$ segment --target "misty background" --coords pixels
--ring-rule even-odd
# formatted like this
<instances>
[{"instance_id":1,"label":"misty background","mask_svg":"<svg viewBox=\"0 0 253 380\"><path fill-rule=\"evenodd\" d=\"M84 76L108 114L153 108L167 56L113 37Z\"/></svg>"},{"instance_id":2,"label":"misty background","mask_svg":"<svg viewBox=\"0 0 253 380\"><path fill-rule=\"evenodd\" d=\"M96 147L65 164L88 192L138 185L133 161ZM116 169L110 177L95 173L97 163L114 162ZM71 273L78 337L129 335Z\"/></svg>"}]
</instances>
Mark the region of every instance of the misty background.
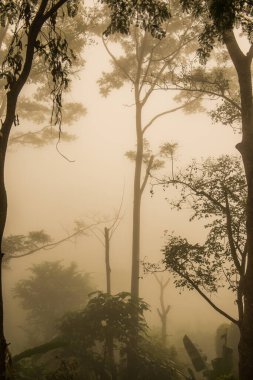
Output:
<instances>
[{"instance_id":1,"label":"misty background","mask_svg":"<svg viewBox=\"0 0 253 380\"><path fill-rule=\"evenodd\" d=\"M86 114L71 127L71 131L77 138L71 142L60 142L59 148L63 155L74 162L67 161L57 150L55 144L37 148L22 145L9 147L6 168L6 177L9 209L5 235L26 234L30 231L44 230L56 241L73 232L75 220L82 220L88 225L102 219L111 220L116 214L123 198L120 223L111 241L112 294L130 289L133 182L134 165L125 157L125 152L135 148L134 109L130 85L119 90L115 90L105 99L100 94L97 82L102 72L110 68L108 55L98 39L94 44L86 47L84 52L85 66L73 81L71 91L66 98L71 101L81 102L86 109ZM90 230L87 234L59 245L52 250L42 251L26 257L12 260L4 272L6 336L14 353L23 350L25 343L23 328L25 313L21 310L18 300L13 297L13 289L18 280L24 278L29 274L28 269L31 265L45 261L61 260L65 264L76 262L80 271L91 273L92 282L97 289L105 290L104 248ZM198 158L216 157L222 154L238 155L234 145L241 139L231 128L212 123L206 113L190 114L185 115L181 110L158 120L147 134L152 150L156 151L163 142L168 141L179 143L174 160L175 167L182 167L190 163L191 159ZM152 197L148 185L142 200L141 257L155 263L161 259L161 249L164 244L164 230L172 231L186 237L192 242L203 242L206 234L201 222L189 222L190 210L179 211L171 210L166 198L173 197L176 193L168 189L164 192L161 188L156 188ZM197 294L186 290L179 296L171 280L166 292L166 303L172 306L168 316L168 342L182 346L182 336L187 333L197 342L209 356L215 357L214 335L218 325L227 321L214 311ZM159 287L152 275L143 275L140 284L140 295L151 305L152 311L147 313L147 319L153 327L160 328L160 321L156 309L159 305ZM171 92L157 93L146 108L146 118L173 104ZM233 313L233 302L224 291L219 298L213 293L212 298L226 310ZM15 132L29 129L32 125L21 120L20 125L14 128ZM165 272L160 275L165 279L169 278L169 273ZM163 172L170 171L170 160ZM62 123L63 134L66 126Z\"/></svg>"}]
</instances>

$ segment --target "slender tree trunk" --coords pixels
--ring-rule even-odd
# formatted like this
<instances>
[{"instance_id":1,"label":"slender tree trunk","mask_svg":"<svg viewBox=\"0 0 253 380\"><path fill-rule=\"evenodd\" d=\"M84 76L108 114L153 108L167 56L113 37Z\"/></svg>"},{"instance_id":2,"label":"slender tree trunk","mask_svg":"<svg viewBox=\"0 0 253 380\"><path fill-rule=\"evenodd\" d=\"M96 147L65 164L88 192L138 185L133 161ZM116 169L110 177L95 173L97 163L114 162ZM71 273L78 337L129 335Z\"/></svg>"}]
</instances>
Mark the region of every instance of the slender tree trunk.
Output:
<instances>
[{"instance_id":1,"label":"slender tree trunk","mask_svg":"<svg viewBox=\"0 0 253 380\"><path fill-rule=\"evenodd\" d=\"M105 255L106 277L106 290L107 294L111 295L111 278L110 257L110 243L109 228L105 227L104 229L105 247ZM108 334L106 338L106 343L109 366L111 372L111 376L112 380L116 380L116 372L114 354L114 349L113 344L114 346L113 338L112 334Z\"/></svg>"},{"instance_id":2,"label":"slender tree trunk","mask_svg":"<svg viewBox=\"0 0 253 380\"><path fill-rule=\"evenodd\" d=\"M167 343L167 318L170 308L170 304L165 307L164 298L164 292L169 283L169 278L167 281L163 282L163 280L158 278L155 272L154 274L155 278L159 285L160 289L160 305L161 309L157 308L157 311L161 321L161 341L164 347L166 347Z\"/></svg>"},{"instance_id":3,"label":"slender tree trunk","mask_svg":"<svg viewBox=\"0 0 253 380\"><path fill-rule=\"evenodd\" d=\"M136 159L135 164L134 187L134 196L133 213L132 250L132 260L131 293L132 297L135 301L139 296L139 285L140 263L140 225L141 203L141 173L142 169L143 149L143 140L141 118L141 104L137 100L136 107L136 125L137 147Z\"/></svg>"},{"instance_id":4,"label":"slender tree trunk","mask_svg":"<svg viewBox=\"0 0 253 380\"><path fill-rule=\"evenodd\" d=\"M243 286L244 304L244 308L243 319L240 327L241 335L239 346L239 375L241 380L253 379L253 362L252 358L253 354L253 114L252 99L251 102L251 107L243 111L247 114L243 123L247 125L249 131L244 131L242 142L236 146L242 155L247 180L248 190L246 213L247 251L248 257ZM243 86L240 83L240 87L249 87L251 83L251 76L246 77L245 73L241 76L246 78ZM248 133L251 128L252 132ZM247 79L250 82L246 83ZM243 93L245 89L243 88Z\"/></svg>"},{"instance_id":5,"label":"slender tree trunk","mask_svg":"<svg viewBox=\"0 0 253 380\"><path fill-rule=\"evenodd\" d=\"M4 181L4 168L5 152L3 140L3 137L1 137L0 144L0 236L1 248L2 246L2 241L4 228L6 220L7 210L7 199ZM6 347L6 342L4 334L3 315L3 303L2 280L2 265L3 253L1 249L0 264L0 380L5 379L5 354L7 346Z\"/></svg>"},{"instance_id":6,"label":"slender tree trunk","mask_svg":"<svg viewBox=\"0 0 253 380\"><path fill-rule=\"evenodd\" d=\"M233 32L228 32L225 36L225 41L228 51L236 69L239 81L242 113L242 141L236 146L242 156L247 182L248 190L246 210L247 255L246 271L244 276L243 285L244 306L243 317L240 323L240 333L241 333L239 345L239 376L240 380L246 380L253 379L253 362L252 358L253 352L253 113L252 90L251 65L252 59L252 48L246 56L241 51L235 39Z\"/></svg>"},{"instance_id":7,"label":"slender tree trunk","mask_svg":"<svg viewBox=\"0 0 253 380\"><path fill-rule=\"evenodd\" d=\"M5 173L4 173L6 153L8 139L11 127L14 120L17 97L9 95L8 94L7 114L0 133L0 245L1 249L0 260L0 380L6 380L6 362L7 346L5 337L4 332L4 322L3 301L2 278L2 264L4 252L2 252L2 243L4 230L6 222L7 214L7 197L5 185Z\"/></svg>"},{"instance_id":8,"label":"slender tree trunk","mask_svg":"<svg viewBox=\"0 0 253 380\"><path fill-rule=\"evenodd\" d=\"M108 294L111 294L111 277L110 258L110 243L109 230L106 226L104 229L105 245L105 256L106 274L106 290Z\"/></svg>"},{"instance_id":9,"label":"slender tree trunk","mask_svg":"<svg viewBox=\"0 0 253 380\"><path fill-rule=\"evenodd\" d=\"M143 140L141 116L142 107L137 95L137 88L136 91L136 126L137 148L135 165L134 186L133 216L132 247L132 261L131 284L131 294L133 302L138 302L139 292L140 257L140 235L141 201L142 192L141 191L141 178L143 154ZM128 356L127 360L128 364L127 373L129 379L134 379L136 375L137 362L136 351L138 341L138 337L133 334L130 338L130 343L128 349ZM138 313L133 313L132 317L134 325L138 325Z\"/></svg>"}]
</instances>

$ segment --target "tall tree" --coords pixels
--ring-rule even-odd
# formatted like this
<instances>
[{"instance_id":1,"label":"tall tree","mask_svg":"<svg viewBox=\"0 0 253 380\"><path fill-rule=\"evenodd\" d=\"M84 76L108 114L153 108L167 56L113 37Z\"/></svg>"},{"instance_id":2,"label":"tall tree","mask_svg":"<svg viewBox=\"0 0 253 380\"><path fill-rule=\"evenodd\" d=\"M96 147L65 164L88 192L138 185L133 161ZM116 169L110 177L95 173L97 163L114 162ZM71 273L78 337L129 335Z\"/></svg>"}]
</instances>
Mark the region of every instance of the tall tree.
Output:
<instances>
[{"instance_id":1,"label":"tall tree","mask_svg":"<svg viewBox=\"0 0 253 380\"><path fill-rule=\"evenodd\" d=\"M183 108L186 109L193 103L197 103L198 100L191 101L185 100L185 102L179 106L174 108L168 108L161 112L156 114L147 121L145 121L145 108L155 92L160 88L160 84L177 63L178 61L186 59L186 54L194 48L191 44L195 38L193 23L191 17L185 17L183 26L180 13L178 12L176 17L164 25L167 34L167 38L159 39L155 39L153 34L148 30L143 30L134 26L129 29L129 35L125 36L117 35L107 39L103 35L103 44L111 59L112 71L103 74L99 82L101 94L107 96L114 89L120 89L125 83L129 84L133 90L133 94L135 110L135 122L133 126L136 134L136 152L132 152L128 153L128 157L134 160L135 167L134 172L133 206L132 227L132 257L131 280L131 295L136 301L139 297L140 271L140 248L141 226L141 202L151 170L156 168L160 163L152 153L145 138L148 131L155 121L164 116ZM128 363L129 377L133 377L137 363L136 363L133 352L129 351ZM110 43L116 44L121 47L122 55L113 52L113 47ZM138 343L136 337L132 336L130 345L135 347ZM133 323L138 323L138 316L133 314Z\"/></svg>"},{"instance_id":2,"label":"tall tree","mask_svg":"<svg viewBox=\"0 0 253 380\"><path fill-rule=\"evenodd\" d=\"M78 1L61 0L57 1L45 0L31 2L26 0L18 1L0 1L1 28L5 32L9 27L10 37L2 62L0 75L6 91L6 111L2 121L0 136L0 234L1 256L0 271L3 256L2 245L3 234L6 220L7 210L7 198L5 186L4 171L7 146L10 133L12 126L18 123L18 119L16 110L19 96L29 77L34 61L35 57L40 57L51 76L53 85L51 91L53 103L53 115L54 122L60 126L61 120L62 92L68 86L71 61L73 57L66 38L61 34L57 28L57 23L58 17L73 17L77 14ZM7 347L4 335L3 322L2 279L0 277L0 379L6 379L5 362L5 356Z\"/></svg>"},{"instance_id":3,"label":"tall tree","mask_svg":"<svg viewBox=\"0 0 253 380\"><path fill-rule=\"evenodd\" d=\"M217 41L223 43L226 48L237 74L240 93L241 123L242 129L242 141L235 146L242 156L247 183L248 191L247 198L246 217L247 251L248 257L243 284L243 294L244 314L240 324L241 337L239 345L239 372L240 380L246 380L253 377L253 365L252 361L253 343L253 152L252 148L253 144L253 123L252 68L253 49L252 38L253 26L252 1L225 1L213 0L209 2L194 0L181 0L183 7L186 11L191 13L203 22L203 29L199 37L200 44L199 53L202 63L206 61ZM234 27L237 27L248 39L249 44L248 51L244 53L235 35Z\"/></svg>"},{"instance_id":4,"label":"tall tree","mask_svg":"<svg viewBox=\"0 0 253 380\"><path fill-rule=\"evenodd\" d=\"M163 249L165 267L173 273L175 285L180 288L186 288L197 291L200 296L216 311L236 325L241 329L245 314L244 299L244 285L248 255L245 220L246 216L247 185L240 159L227 156L223 156L216 159L208 159L201 163L195 161L183 171L162 183L166 186L176 186L181 192L179 199L170 202L176 209L180 210L184 207L190 207L193 213L190 220L199 219L204 221L208 232L204 243L193 243L180 236L168 235L166 243ZM232 292L237 306L237 311L236 315L229 313L221 306L213 301L210 295L219 291L222 288L226 288L228 292Z\"/></svg>"},{"instance_id":5,"label":"tall tree","mask_svg":"<svg viewBox=\"0 0 253 380\"><path fill-rule=\"evenodd\" d=\"M106 40L103 36L103 43L111 59L112 71L103 74L99 82L101 94L107 96L111 90L120 88L126 83L130 84L134 90L135 122L134 126L136 133L136 152L129 157L134 159L135 163L134 186L133 218L132 229L132 264L131 293L134 299L139 297L140 246L141 220L141 200L146 185L150 170L155 167L157 163L153 155L145 150L146 146L145 137L148 130L154 123L158 119L175 111L190 106L188 101L175 108L166 109L162 112L155 115L147 122L143 122L145 107L155 90L159 89L160 85L166 75L168 78L168 71L172 70L179 60L184 60L187 52L191 51L191 43L194 39L193 23L190 17L185 17L183 26L181 16L177 8L175 8L176 15L174 19L167 23L164 27L167 33L167 37L162 39L155 39L152 33L133 27L128 26L129 32L128 36L117 35L112 37L112 42L118 44L121 48L123 52L121 56L117 55L110 44L110 39ZM143 164L146 165L146 171L143 170Z\"/></svg>"}]
</instances>

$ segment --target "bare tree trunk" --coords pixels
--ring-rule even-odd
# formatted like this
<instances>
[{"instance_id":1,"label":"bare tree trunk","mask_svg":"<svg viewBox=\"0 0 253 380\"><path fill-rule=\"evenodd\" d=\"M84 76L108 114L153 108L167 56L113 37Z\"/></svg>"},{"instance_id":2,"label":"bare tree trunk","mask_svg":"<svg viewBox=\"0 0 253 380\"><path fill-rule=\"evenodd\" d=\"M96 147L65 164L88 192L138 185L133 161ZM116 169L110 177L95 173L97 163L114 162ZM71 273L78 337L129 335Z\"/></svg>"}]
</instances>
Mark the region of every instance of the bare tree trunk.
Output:
<instances>
[{"instance_id":1,"label":"bare tree trunk","mask_svg":"<svg viewBox=\"0 0 253 380\"><path fill-rule=\"evenodd\" d=\"M109 230L106 226L104 229L105 245L105 256L106 274L106 290L108 294L111 294L111 277L110 258L110 243Z\"/></svg>"},{"instance_id":2,"label":"bare tree trunk","mask_svg":"<svg viewBox=\"0 0 253 380\"><path fill-rule=\"evenodd\" d=\"M140 224L141 202L141 173L142 169L143 149L143 139L141 127L141 104L137 102L136 107L136 124L137 146L137 151L135 165L134 188L134 193L133 216L133 222L132 229L133 227L132 236L132 261L131 288L131 292L132 298L136 300L139 296L139 284L140 262Z\"/></svg>"},{"instance_id":3,"label":"bare tree trunk","mask_svg":"<svg viewBox=\"0 0 253 380\"><path fill-rule=\"evenodd\" d=\"M111 295L111 278L110 257L110 243L109 228L105 227L104 229L105 247L105 254L106 276L106 290L107 294ZM112 380L115 380L116 378L115 360L114 357L114 349L113 344L114 346L113 338L112 334L108 334L106 338L106 343L109 366L111 372L111 376Z\"/></svg>"},{"instance_id":4,"label":"bare tree trunk","mask_svg":"<svg viewBox=\"0 0 253 380\"><path fill-rule=\"evenodd\" d=\"M160 289L160 303L161 309L157 308L157 311L161 321L161 341L164 346L168 345L167 344L167 317L170 309L170 305L167 305L165 308L164 297L164 292L169 283L169 279L164 282L163 281L163 280L158 278L158 277L155 272L154 275L159 285Z\"/></svg>"},{"instance_id":5,"label":"bare tree trunk","mask_svg":"<svg viewBox=\"0 0 253 380\"><path fill-rule=\"evenodd\" d=\"M239 81L242 113L242 142L236 146L242 156L247 182L248 190L246 212L247 253L248 258L246 265L246 270L242 284L242 290L244 298L244 304L243 317L239 324L241 335L239 345L239 376L240 380L244 380L253 379L253 362L252 358L253 350L253 113L252 90L251 65L252 62L253 48L250 49L247 55L244 55L240 49L235 39L233 32L226 32L225 41L228 51L236 69Z\"/></svg>"}]
</instances>

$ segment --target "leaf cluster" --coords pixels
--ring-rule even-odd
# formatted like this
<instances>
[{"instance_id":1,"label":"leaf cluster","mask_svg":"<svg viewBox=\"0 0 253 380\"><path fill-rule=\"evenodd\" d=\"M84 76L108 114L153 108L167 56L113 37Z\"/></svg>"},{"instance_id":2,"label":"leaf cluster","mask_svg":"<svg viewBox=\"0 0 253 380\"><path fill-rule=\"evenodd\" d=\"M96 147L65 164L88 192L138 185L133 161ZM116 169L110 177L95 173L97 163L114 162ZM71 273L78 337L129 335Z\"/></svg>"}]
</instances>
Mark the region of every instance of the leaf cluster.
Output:
<instances>
[{"instance_id":1,"label":"leaf cluster","mask_svg":"<svg viewBox=\"0 0 253 380\"><path fill-rule=\"evenodd\" d=\"M115 295L110 295L99 291L91 294L90 299L85 309L79 312L66 315L62 321L60 328L62 334L72 340L74 345L81 343L83 340L82 347L91 348L98 342L105 342L108 335L111 335L120 342L125 345L129 342L130 336L135 335L146 334L147 328L143 313L149 309L148 305L143 300L133 301L130 294L126 292L122 292ZM139 324L134 323L137 322L131 317L137 312Z\"/></svg>"},{"instance_id":2,"label":"leaf cluster","mask_svg":"<svg viewBox=\"0 0 253 380\"><path fill-rule=\"evenodd\" d=\"M180 0L182 6L185 11L192 14L196 18L202 20L203 29L199 36L200 48L197 50L201 61L206 62L215 44L216 39L223 42L226 31L231 31L234 27L241 28L242 30L248 38L248 39L252 44L253 38L253 13L252 2L247 0L226 0L222 1L218 0L213 0L209 2L196 0Z\"/></svg>"},{"instance_id":3,"label":"leaf cluster","mask_svg":"<svg viewBox=\"0 0 253 380\"><path fill-rule=\"evenodd\" d=\"M129 83L133 86L139 86L139 98L145 102L153 91L164 87L165 81L169 81L171 77L171 72L178 63L184 59L185 55L196 48L193 43L196 33L195 26L190 16L186 16L182 19L180 14L177 8L177 12L165 25L167 36L159 40L155 39L150 32L144 32L140 29L136 28L130 28L128 35L117 35L111 36L104 42L111 57L112 70L109 72L103 72L101 77L98 81L101 94L107 97L112 90L121 88L124 84ZM117 43L120 47L123 54L114 55L110 49L110 42Z\"/></svg>"},{"instance_id":4,"label":"leaf cluster","mask_svg":"<svg viewBox=\"0 0 253 380\"><path fill-rule=\"evenodd\" d=\"M240 277L245 273L245 260L247 252L246 239L246 204L247 186L240 160L236 157L222 156L216 159L210 158L199 164L195 161L182 172L177 174L174 179L168 180L165 186L173 185L181 191L180 199L170 201L171 205L178 210L188 206L193 212L190 220L198 219L203 220L208 231L204 244L190 244L187 239L168 234L166 245L162 250L164 255L164 263L167 268L172 270L176 276L176 286L192 288L197 287L205 290L209 293L216 292L220 286L225 286L233 291L237 291Z\"/></svg>"},{"instance_id":5,"label":"leaf cluster","mask_svg":"<svg viewBox=\"0 0 253 380\"><path fill-rule=\"evenodd\" d=\"M70 77L85 64L80 54L87 40L86 30L89 18L88 12L78 0L68 1L56 12L52 12L49 18L45 21L35 42L31 44L28 40L29 34L34 25L40 2L23 0L21 1L1 2L2 9L8 8L6 12L2 14L2 27L0 32L1 60L1 95L2 99L0 112L0 116L4 116L6 103L6 93L16 86L24 69L26 52L28 48L34 50L33 64L27 84L36 84L35 91L33 86L32 97L21 97L17 109L19 120L27 118L37 123L44 123L47 118L47 125L51 117L51 123L60 125L62 120L69 124L86 112L81 104L75 103L71 105L79 111L74 113L73 119L67 103L65 112L62 112L62 94L70 89ZM36 140L24 133L22 139L16 138L12 142L22 142L38 145ZM49 12L55 5L54 1L48 0L45 12ZM44 136L38 131L40 142ZM74 136L66 133L66 140ZM40 15L42 20L45 15ZM75 22L72 21L75 16ZM53 101L53 109L51 105Z\"/></svg>"},{"instance_id":6,"label":"leaf cluster","mask_svg":"<svg viewBox=\"0 0 253 380\"><path fill-rule=\"evenodd\" d=\"M179 90L181 90L176 100L180 101L184 98L195 97L199 96L199 101L202 102L202 110L204 109L203 105L203 101L207 98L214 101L215 106L212 110L208 112L213 122L216 123L220 122L224 125L228 125L236 128L241 121L241 103L239 89L237 83L235 71L232 67L228 67L226 63L226 57L222 57L222 54L215 53L213 57L217 61L217 66L212 68L202 67L196 66L193 64L184 65L175 72L174 72L172 81L174 86ZM189 112L196 112L196 109L192 109ZM210 101L207 106L210 107ZM196 104L193 105L196 108Z\"/></svg>"},{"instance_id":7,"label":"leaf cluster","mask_svg":"<svg viewBox=\"0 0 253 380\"><path fill-rule=\"evenodd\" d=\"M25 235L9 235L3 239L2 247L6 259L8 259L8 255L12 256L21 253L21 254L26 252L31 251L51 242L52 240L50 236L42 230L38 231L32 231Z\"/></svg>"},{"instance_id":8,"label":"leaf cluster","mask_svg":"<svg viewBox=\"0 0 253 380\"><path fill-rule=\"evenodd\" d=\"M80 312L68 314L64 317L60 326L61 334L68 343L68 355L73 355L79 359L82 366L85 366L87 375L91 371L97 373L101 373L107 369L107 365L104 354L107 349L107 341L108 337L113 338L114 346L114 350L118 352L116 363L117 371L117 379L125 379L125 366L126 354L130 349L135 355L136 360L135 372L136 378L142 380L167 379L176 380L177 378L175 371L176 364L171 359L171 351L164 348L149 339L147 335L148 328L144 316L144 312L149 310L149 306L141 299L137 300L132 300L130 293L122 292L115 295L111 295L100 292L96 292L90 295L90 299L85 309ZM134 347L129 345L132 336L138 336L137 344ZM133 315L138 315L138 324ZM108 367L108 376L111 370Z\"/></svg>"},{"instance_id":9,"label":"leaf cluster","mask_svg":"<svg viewBox=\"0 0 253 380\"><path fill-rule=\"evenodd\" d=\"M168 4L166 1L154 0L122 0L118 1L112 0L101 0L101 2L107 5L110 10L110 24L104 32L105 36L118 32L124 34L129 34L131 25L138 27L150 33L154 37L160 39L164 37L166 33L162 26L163 23L168 20L171 16Z\"/></svg>"},{"instance_id":10,"label":"leaf cluster","mask_svg":"<svg viewBox=\"0 0 253 380\"><path fill-rule=\"evenodd\" d=\"M22 307L27 313L27 320L28 324L27 331L31 338L35 341L39 340L43 341L51 339L55 335L57 320L63 316L67 312L73 310L78 310L86 304L87 298L92 289L89 275L80 273L75 262L66 267L59 261L54 262L43 262L40 264L34 265L29 269L31 274L30 277L18 281L13 290L14 297L18 298Z\"/></svg>"}]
</instances>

